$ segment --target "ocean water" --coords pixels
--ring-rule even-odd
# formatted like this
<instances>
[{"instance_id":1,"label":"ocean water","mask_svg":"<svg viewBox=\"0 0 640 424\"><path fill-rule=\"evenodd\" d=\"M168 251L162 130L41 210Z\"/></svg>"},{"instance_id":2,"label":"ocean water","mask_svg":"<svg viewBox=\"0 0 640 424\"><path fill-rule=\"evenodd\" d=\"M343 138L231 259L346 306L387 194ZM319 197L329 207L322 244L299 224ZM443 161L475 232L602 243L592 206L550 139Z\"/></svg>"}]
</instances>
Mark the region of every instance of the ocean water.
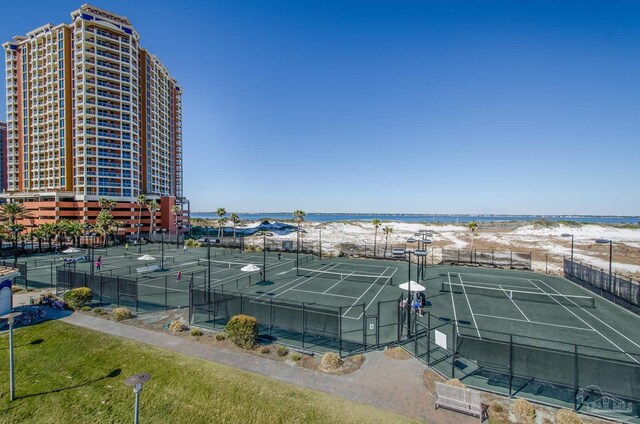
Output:
<instances>
[{"instance_id":1,"label":"ocean water","mask_svg":"<svg viewBox=\"0 0 640 424\"><path fill-rule=\"evenodd\" d=\"M550 221L572 221L580 223L626 223L639 224L640 216L623 216L559 215L550 216L538 215L447 215L425 214L375 214L345 213L308 213L305 217L305 221L314 222L353 221L370 221L377 218L383 221L392 221L426 223L432 222L443 223L494 222L519 221L530 221L542 219ZM238 213L241 220L256 221L260 220L281 221L294 219L292 213L268 212L261 213ZM195 218L217 219L216 212L192 212L191 216Z\"/></svg>"}]
</instances>

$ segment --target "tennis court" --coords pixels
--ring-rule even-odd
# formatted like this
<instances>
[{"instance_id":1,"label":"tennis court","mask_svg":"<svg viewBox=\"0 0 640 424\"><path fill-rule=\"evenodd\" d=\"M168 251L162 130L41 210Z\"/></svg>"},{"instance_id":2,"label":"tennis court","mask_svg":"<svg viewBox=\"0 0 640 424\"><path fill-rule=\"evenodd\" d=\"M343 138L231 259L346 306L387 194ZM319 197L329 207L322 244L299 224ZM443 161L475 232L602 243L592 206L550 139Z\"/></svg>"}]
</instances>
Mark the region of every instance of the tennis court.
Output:
<instances>
[{"instance_id":1,"label":"tennis court","mask_svg":"<svg viewBox=\"0 0 640 424\"><path fill-rule=\"evenodd\" d=\"M630 411L621 412L620 408L607 417L638 417L640 401L640 317L559 277L526 272L460 267L438 267L429 269L427 284L431 306L429 317L419 318L416 351L420 357L448 377L454 376L471 386L513 396L523 396L542 402L585 409L604 396L614 399Z\"/></svg>"}]
</instances>

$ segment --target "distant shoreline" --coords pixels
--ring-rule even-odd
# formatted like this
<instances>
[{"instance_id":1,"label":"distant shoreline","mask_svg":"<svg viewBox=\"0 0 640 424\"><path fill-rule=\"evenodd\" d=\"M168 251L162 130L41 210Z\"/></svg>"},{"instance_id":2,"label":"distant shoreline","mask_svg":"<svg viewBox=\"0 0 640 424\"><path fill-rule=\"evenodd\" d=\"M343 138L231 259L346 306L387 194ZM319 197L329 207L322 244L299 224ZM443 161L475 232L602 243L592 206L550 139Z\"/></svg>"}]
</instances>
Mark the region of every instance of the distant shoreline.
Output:
<instances>
[{"instance_id":1,"label":"distant shoreline","mask_svg":"<svg viewBox=\"0 0 640 424\"><path fill-rule=\"evenodd\" d=\"M433 223L455 223L482 222L524 222L540 220L551 221L569 221L578 223L631 224L639 224L640 216L590 215L517 215L495 214L388 214L362 213L307 213L304 221L313 222L367 221L378 219L382 221ZM291 212L261 212L259 213L238 213L239 219L247 221L270 220L290 221L294 218ZM218 219L216 212L191 212L192 218L211 219Z\"/></svg>"}]
</instances>

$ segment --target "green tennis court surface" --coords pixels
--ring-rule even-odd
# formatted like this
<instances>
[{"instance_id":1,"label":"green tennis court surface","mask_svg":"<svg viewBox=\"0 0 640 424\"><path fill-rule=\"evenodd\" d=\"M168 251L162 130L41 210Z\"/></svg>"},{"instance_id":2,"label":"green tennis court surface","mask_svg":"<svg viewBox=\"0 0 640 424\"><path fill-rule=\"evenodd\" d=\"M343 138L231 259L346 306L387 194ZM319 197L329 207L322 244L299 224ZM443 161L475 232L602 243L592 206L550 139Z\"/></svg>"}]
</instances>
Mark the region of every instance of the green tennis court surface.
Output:
<instances>
[{"instance_id":1,"label":"green tennis court surface","mask_svg":"<svg viewBox=\"0 0 640 424\"><path fill-rule=\"evenodd\" d=\"M419 318L417 349L418 355L448 377L455 376L470 386L514 396L523 396L538 401L578 409L611 418L623 419L638 418L640 399L640 317L629 312L559 277L526 272L460 267L437 267L430 269L427 285L431 304L430 329L426 329L425 318ZM613 411L597 410L607 408L597 401L603 398L611 399Z\"/></svg>"}]
</instances>

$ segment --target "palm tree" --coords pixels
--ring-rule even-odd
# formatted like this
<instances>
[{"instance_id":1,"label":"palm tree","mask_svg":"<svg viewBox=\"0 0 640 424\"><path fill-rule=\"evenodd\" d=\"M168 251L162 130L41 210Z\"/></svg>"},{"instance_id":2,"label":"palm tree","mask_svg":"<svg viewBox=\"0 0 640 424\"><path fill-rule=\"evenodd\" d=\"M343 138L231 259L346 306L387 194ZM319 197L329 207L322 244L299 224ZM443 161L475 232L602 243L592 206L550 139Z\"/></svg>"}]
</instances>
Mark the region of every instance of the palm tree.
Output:
<instances>
[{"instance_id":1,"label":"palm tree","mask_svg":"<svg viewBox=\"0 0 640 424\"><path fill-rule=\"evenodd\" d=\"M301 228L302 223L304 220L305 215L306 217L306 212L305 212L301 210L296 210L293 212L294 220L297 224L298 228L297 235L298 239L296 248L299 252L300 249L298 249L298 245L301 245L303 241L302 237Z\"/></svg>"},{"instance_id":2,"label":"palm tree","mask_svg":"<svg viewBox=\"0 0 640 424\"><path fill-rule=\"evenodd\" d=\"M388 240L389 236L393 231L393 228L389 226L385 226L383 229L383 233L385 236L385 240L384 257L386 258L388 244Z\"/></svg>"},{"instance_id":3,"label":"palm tree","mask_svg":"<svg viewBox=\"0 0 640 424\"><path fill-rule=\"evenodd\" d=\"M471 250L473 253L473 247L475 235L476 229L477 231L478 226L476 222L473 221L469 223L468 226L472 233L472 237Z\"/></svg>"},{"instance_id":4,"label":"palm tree","mask_svg":"<svg viewBox=\"0 0 640 424\"><path fill-rule=\"evenodd\" d=\"M42 251L42 240L46 237L45 233L40 226L39 228L34 229L31 234L32 236L33 237L37 239L39 247L38 251L39 251L40 254Z\"/></svg>"},{"instance_id":5,"label":"palm tree","mask_svg":"<svg viewBox=\"0 0 640 424\"><path fill-rule=\"evenodd\" d=\"M156 200L151 200L147 202L147 207L150 213L150 223L149 238L151 241L152 237L152 233L153 235L155 233L154 229L155 219L155 213L159 206Z\"/></svg>"},{"instance_id":6,"label":"palm tree","mask_svg":"<svg viewBox=\"0 0 640 424\"><path fill-rule=\"evenodd\" d=\"M378 229L381 225L381 220L377 219L371 220L375 230L374 237L374 257L378 256L377 255L377 235Z\"/></svg>"},{"instance_id":7,"label":"palm tree","mask_svg":"<svg viewBox=\"0 0 640 424\"><path fill-rule=\"evenodd\" d=\"M219 224L219 228L218 235L219 239L221 237L222 229L221 220L227 213L225 208L218 208L216 212L219 218L218 222Z\"/></svg>"},{"instance_id":8,"label":"palm tree","mask_svg":"<svg viewBox=\"0 0 640 424\"><path fill-rule=\"evenodd\" d=\"M115 227L112 214L106 209L101 210L96 219L96 222L94 228L97 233L103 235L104 239L104 245L107 246L107 238L109 234L113 232Z\"/></svg>"},{"instance_id":9,"label":"palm tree","mask_svg":"<svg viewBox=\"0 0 640 424\"><path fill-rule=\"evenodd\" d=\"M79 244L79 238L84 232L83 226L80 222L76 221L68 220L64 220L64 227L65 235L71 237L72 243L78 246Z\"/></svg>"},{"instance_id":10,"label":"palm tree","mask_svg":"<svg viewBox=\"0 0 640 424\"><path fill-rule=\"evenodd\" d=\"M106 209L110 211L114 209L118 203L114 200L105 198L100 198L98 201L99 207L102 209Z\"/></svg>"},{"instance_id":11,"label":"palm tree","mask_svg":"<svg viewBox=\"0 0 640 424\"><path fill-rule=\"evenodd\" d=\"M240 224L240 219L238 215L236 213L232 213L230 218L233 225L233 230L234 244L236 240L236 227L239 222Z\"/></svg>"},{"instance_id":12,"label":"palm tree","mask_svg":"<svg viewBox=\"0 0 640 424\"><path fill-rule=\"evenodd\" d=\"M147 199L146 195L142 194L137 197L136 202L136 203L139 207L139 212L137 230L137 240L139 244L140 242L140 238L141 220L141 216L143 207L146 206L148 200Z\"/></svg>"},{"instance_id":13,"label":"palm tree","mask_svg":"<svg viewBox=\"0 0 640 424\"><path fill-rule=\"evenodd\" d=\"M44 223L39 226L38 229L42 231L43 238L47 238L49 246L49 250L53 249L52 248L52 239L54 236L56 232L55 224L51 223Z\"/></svg>"},{"instance_id":14,"label":"palm tree","mask_svg":"<svg viewBox=\"0 0 640 424\"><path fill-rule=\"evenodd\" d=\"M225 217L219 219L219 225L222 230L221 233L222 233L221 238L221 240L224 240L224 229L229 219Z\"/></svg>"},{"instance_id":15,"label":"palm tree","mask_svg":"<svg viewBox=\"0 0 640 424\"><path fill-rule=\"evenodd\" d=\"M15 225L17 220L31 217L30 211L25 208L23 204L14 202L12 203L5 203L0 205L0 219L9 221L10 225Z\"/></svg>"},{"instance_id":16,"label":"palm tree","mask_svg":"<svg viewBox=\"0 0 640 424\"><path fill-rule=\"evenodd\" d=\"M176 244L178 247L179 241L178 222L178 216L181 211L182 210L180 206L176 205L175 205L171 208L171 212L174 216L174 219L176 231Z\"/></svg>"}]
</instances>

